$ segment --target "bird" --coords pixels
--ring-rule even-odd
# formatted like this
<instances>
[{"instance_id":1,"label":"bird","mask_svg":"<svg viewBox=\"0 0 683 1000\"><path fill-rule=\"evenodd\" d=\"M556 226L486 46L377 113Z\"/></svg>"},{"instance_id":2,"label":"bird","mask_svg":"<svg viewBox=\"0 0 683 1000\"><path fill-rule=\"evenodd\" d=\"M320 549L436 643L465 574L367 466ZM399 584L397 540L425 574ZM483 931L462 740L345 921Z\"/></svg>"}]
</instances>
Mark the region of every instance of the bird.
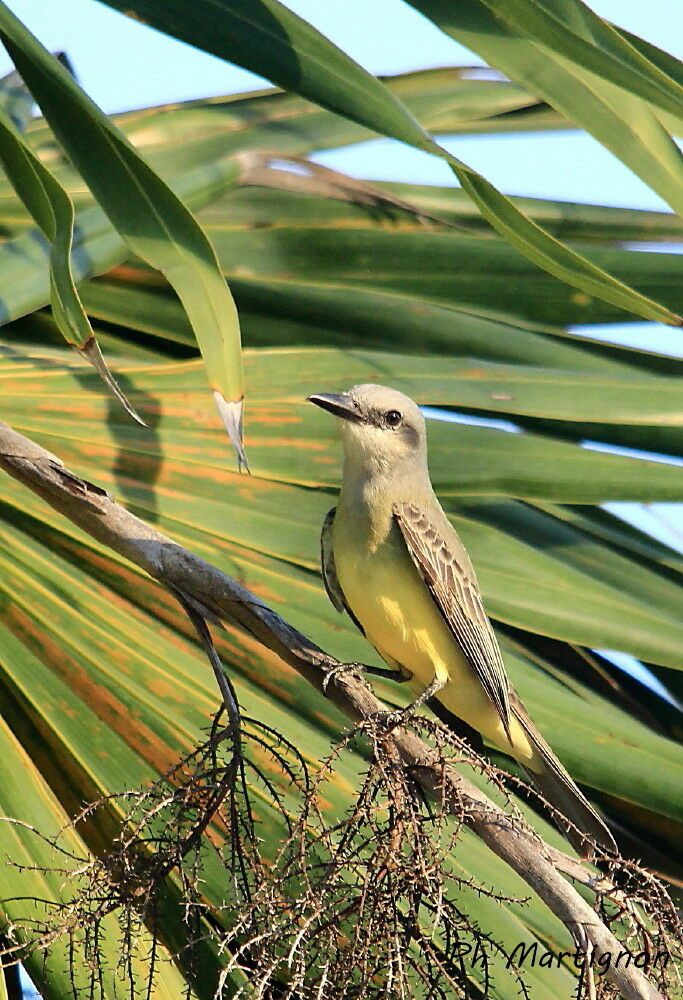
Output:
<instances>
[{"instance_id":1,"label":"bird","mask_svg":"<svg viewBox=\"0 0 683 1000\"><path fill-rule=\"evenodd\" d=\"M486 612L473 566L463 543L434 495L428 469L426 421L415 401L395 389L370 383L357 385L343 393L314 393L306 399L334 416L340 425L344 456L342 480L338 502L324 518L320 543L322 576L328 596L338 612L347 614L398 679L407 680L420 692L408 708L411 712L434 697L442 708L516 760L545 799L571 823L562 831L582 855L591 856L595 844L616 852L613 835L547 744L509 681L496 635Z\"/></svg>"}]
</instances>

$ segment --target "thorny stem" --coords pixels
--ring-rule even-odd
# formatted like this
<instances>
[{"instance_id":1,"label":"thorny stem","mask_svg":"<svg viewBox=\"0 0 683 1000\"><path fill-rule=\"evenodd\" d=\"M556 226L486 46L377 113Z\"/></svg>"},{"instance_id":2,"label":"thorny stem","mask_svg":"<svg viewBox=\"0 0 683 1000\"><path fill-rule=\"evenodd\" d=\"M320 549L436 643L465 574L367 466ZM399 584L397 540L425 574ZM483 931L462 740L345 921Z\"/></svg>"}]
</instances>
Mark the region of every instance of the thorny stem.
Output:
<instances>
[{"instance_id":1,"label":"thorny stem","mask_svg":"<svg viewBox=\"0 0 683 1000\"><path fill-rule=\"evenodd\" d=\"M340 663L296 630L239 583L128 512L100 488L71 473L55 456L0 422L0 467L101 543L125 557L173 591L187 595L217 618L237 624L282 658L322 693L327 672L338 667ZM444 768L435 754L414 732L397 728L390 736L401 757L426 792L461 810L463 801L467 807L464 823L524 880L566 926L579 947L607 957L620 952L621 945L598 915L558 870L556 853L523 829L452 766ZM326 694L351 720L368 719L386 710L363 680L344 672ZM610 963L606 975L627 1000L661 1000L661 994L636 965Z\"/></svg>"}]
</instances>

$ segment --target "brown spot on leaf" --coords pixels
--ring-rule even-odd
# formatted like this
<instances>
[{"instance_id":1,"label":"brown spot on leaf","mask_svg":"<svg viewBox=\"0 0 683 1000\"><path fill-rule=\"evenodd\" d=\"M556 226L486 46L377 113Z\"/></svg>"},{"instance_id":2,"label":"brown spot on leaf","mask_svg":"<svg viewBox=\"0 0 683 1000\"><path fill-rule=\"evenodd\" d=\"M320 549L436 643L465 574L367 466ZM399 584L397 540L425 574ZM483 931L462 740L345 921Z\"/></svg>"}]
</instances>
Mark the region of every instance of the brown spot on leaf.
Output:
<instances>
[{"instance_id":1,"label":"brown spot on leaf","mask_svg":"<svg viewBox=\"0 0 683 1000\"><path fill-rule=\"evenodd\" d=\"M149 24L140 14L133 10L129 9L122 12L125 16L142 24Z\"/></svg>"},{"instance_id":2,"label":"brown spot on leaf","mask_svg":"<svg viewBox=\"0 0 683 1000\"><path fill-rule=\"evenodd\" d=\"M133 711L111 690L103 685L58 642L19 606L11 602L4 611L4 622L11 630L42 662L46 663L91 710L102 721L121 736L127 744L160 773L169 770L178 758L178 748L171 747L143 722L139 715Z\"/></svg>"},{"instance_id":3,"label":"brown spot on leaf","mask_svg":"<svg viewBox=\"0 0 683 1000\"><path fill-rule=\"evenodd\" d=\"M159 676L149 678L146 683L148 690L153 694L163 699L172 699L176 702L179 701L177 688L167 680Z\"/></svg>"},{"instance_id":4,"label":"brown spot on leaf","mask_svg":"<svg viewBox=\"0 0 683 1000\"><path fill-rule=\"evenodd\" d=\"M285 599L279 594L269 588L265 583L247 580L242 582L248 589L258 597L268 602L281 602Z\"/></svg>"}]
</instances>

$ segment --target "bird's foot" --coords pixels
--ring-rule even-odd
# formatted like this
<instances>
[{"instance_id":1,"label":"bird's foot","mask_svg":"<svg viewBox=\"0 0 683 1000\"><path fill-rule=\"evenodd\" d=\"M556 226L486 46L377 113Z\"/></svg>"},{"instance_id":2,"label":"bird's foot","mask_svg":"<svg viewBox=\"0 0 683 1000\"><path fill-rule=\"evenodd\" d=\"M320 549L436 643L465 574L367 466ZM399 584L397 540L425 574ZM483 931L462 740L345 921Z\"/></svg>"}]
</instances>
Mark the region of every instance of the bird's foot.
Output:
<instances>
[{"instance_id":1,"label":"bird's foot","mask_svg":"<svg viewBox=\"0 0 683 1000\"><path fill-rule=\"evenodd\" d=\"M409 722L416 716L419 709L444 686L444 682L435 677L430 684L418 697L405 707L388 713L381 713L381 724L388 732L401 725Z\"/></svg>"},{"instance_id":2,"label":"bird's foot","mask_svg":"<svg viewBox=\"0 0 683 1000\"><path fill-rule=\"evenodd\" d=\"M375 717L378 724L387 734L396 728L409 722L415 717L418 706L411 704L406 707L389 712L381 712Z\"/></svg>"},{"instance_id":3,"label":"bird's foot","mask_svg":"<svg viewBox=\"0 0 683 1000\"><path fill-rule=\"evenodd\" d=\"M327 669L322 681L322 692L327 695L327 690L330 683L346 679L352 679L357 680L362 678L363 674L361 666L357 663L338 663Z\"/></svg>"}]
</instances>

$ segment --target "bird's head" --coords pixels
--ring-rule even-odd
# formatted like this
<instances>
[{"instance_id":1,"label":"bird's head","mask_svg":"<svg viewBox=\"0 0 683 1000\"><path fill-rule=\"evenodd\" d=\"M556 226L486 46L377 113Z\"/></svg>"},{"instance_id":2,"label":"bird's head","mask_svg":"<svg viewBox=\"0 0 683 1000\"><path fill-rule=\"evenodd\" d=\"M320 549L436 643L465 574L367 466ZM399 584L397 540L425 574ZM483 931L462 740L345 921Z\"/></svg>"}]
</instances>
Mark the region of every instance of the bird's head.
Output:
<instances>
[{"instance_id":1,"label":"bird's head","mask_svg":"<svg viewBox=\"0 0 683 1000\"><path fill-rule=\"evenodd\" d=\"M395 470L397 474L405 467L426 465L426 433L425 420L417 404L401 392L381 385L360 384L341 394L314 394L308 397L309 401L333 414L339 420L346 460L370 473Z\"/></svg>"}]
</instances>

